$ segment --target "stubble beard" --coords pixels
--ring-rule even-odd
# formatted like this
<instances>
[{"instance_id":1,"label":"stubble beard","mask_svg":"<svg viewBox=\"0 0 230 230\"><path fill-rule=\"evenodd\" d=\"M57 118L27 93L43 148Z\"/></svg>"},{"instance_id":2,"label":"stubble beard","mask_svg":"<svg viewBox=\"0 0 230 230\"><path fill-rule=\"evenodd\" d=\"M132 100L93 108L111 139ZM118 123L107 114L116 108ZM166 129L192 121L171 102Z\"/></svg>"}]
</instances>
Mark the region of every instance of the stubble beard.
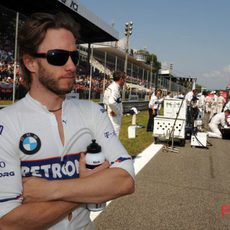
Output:
<instances>
[{"instance_id":1,"label":"stubble beard","mask_svg":"<svg viewBox=\"0 0 230 230\"><path fill-rule=\"evenodd\" d=\"M55 78L54 74L53 74L49 72L41 65L39 65L38 78L39 82L47 89L57 95L58 95L62 96L67 94L71 92L73 88L74 84L74 82L67 87L65 88L61 88L59 85L59 78Z\"/></svg>"}]
</instances>

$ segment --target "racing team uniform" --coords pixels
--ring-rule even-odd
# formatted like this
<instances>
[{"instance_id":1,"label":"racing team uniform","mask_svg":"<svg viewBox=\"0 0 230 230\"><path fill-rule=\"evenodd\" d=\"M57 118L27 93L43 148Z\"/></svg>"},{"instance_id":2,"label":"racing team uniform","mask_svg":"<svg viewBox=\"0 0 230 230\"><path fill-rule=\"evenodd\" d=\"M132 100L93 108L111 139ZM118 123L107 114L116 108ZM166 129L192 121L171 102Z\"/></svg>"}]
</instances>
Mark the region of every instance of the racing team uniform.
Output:
<instances>
[{"instance_id":1,"label":"racing team uniform","mask_svg":"<svg viewBox=\"0 0 230 230\"><path fill-rule=\"evenodd\" d=\"M120 128L122 120L123 110L122 100L121 95L121 90L119 84L114 81L107 87L106 91L105 89L104 99L104 103L106 106L106 110L107 108L108 115L112 123L117 136L119 136ZM115 112L115 116L113 116L112 117L111 112Z\"/></svg>"},{"instance_id":2,"label":"racing team uniform","mask_svg":"<svg viewBox=\"0 0 230 230\"><path fill-rule=\"evenodd\" d=\"M59 180L75 178L79 178L79 164L80 152L86 151L87 146L91 143L92 139L96 139L97 143L100 144L107 160L111 163L111 167L117 167L125 170L134 177L134 170L132 160L125 149L120 143L106 114L104 108L92 102L74 99L65 99L62 106L62 119L65 139L63 145L59 136L58 125L54 114L48 111L46 107L27 94L24 98L12 105L0 110L0 213L0 217L6 214L18 206L22 204L22 176L35 176L51 180ZM86 204L81 207L76 209L73 213L71 221L65 218L48 229L52 230L73 230L84 229L86 225L91 222L88 209L86 209Z\"/></svg>"},{"instance_id":3,"label":"racing team uniform","mask_svg":"<svg viewBox=\"0 0 230 230\"><path fill-rule=\"evenodd\" d=\"M216 94L214 94L211 101L211 110L209 118L209 121L217 112L217 100L218 98Z\"/></svg>"},{"instance_id":4,"label":"racing team uniform","mask_svg":"<svg viewBox=\"0 0 230 230\"><path fill-rule=\"evenodd\" d=\"M217 113L223 112L222 111L224 106L226 102L225 98L221 95L220 94L217 98Z\"/></svg>"},{"instance_id":5,"label":"racing team uniform","mask_svg":"<svg viewBox=\"0 0 230 230\"><path fill-rule=\"evenodd\" d=\"M226 124L226 120L225 113L223 112L219 113L218 113L212 117L209 123L209 127L211 131L212 132L208 132L208 136L211 137L218 138L222 138L222 135L220 131L219 126L220 124L223 128Z\"/></svg>"},{"instance_id":6,"label":"racing team uniform","mask_svg":"<svg viewBox=\"0 0 230 230\"><path fill-rule=\"evenodd\" d=\"M205 98L205 111L206 113L210 113L211 111L212 97L209 95L208 94Z\"/></svg>"}]
</instances>

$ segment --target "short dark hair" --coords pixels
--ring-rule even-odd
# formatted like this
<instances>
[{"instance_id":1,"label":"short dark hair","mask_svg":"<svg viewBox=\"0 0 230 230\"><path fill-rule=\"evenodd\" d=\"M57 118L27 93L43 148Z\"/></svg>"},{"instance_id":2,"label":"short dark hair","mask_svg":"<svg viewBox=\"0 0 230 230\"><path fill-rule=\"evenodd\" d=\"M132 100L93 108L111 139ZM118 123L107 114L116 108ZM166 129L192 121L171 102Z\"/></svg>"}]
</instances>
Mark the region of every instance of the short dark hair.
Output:
<instances>
[{"instance_id":1,"label":"short dark hair","mask_svg":"<svg viewBox=\"0 0 230 230\"><path fill-rule=\"evenodd\" d=\"M159 92L162 94L162 90L160 89L156 89L155 91L155 95L158 91Z\"/></svg>"},{"instance_id":2,"label":"short dark hair","mask_svg":"<svg viewBox=\"0 0 230 230\"><path fill-rule=\"evenodd\" d=\"M64 28L68 30L73 34L76 39L79 37L79 31L80 27L70 15L65 13L60 12L56 14L52 14L48 13L39 12L31 15L29 19L26 20L21 29L19 33L18 43L19 45L19 60L20 66L22 70L24 82L25 82L25 86L29 89L31 85L32 80L30 75L30 71L26 67L23 62L23 56L26 54L33 56L34 53L36 53L40 45L44 39L48 29L55 29Z\"/></svg>"},{"instance_id":3,"label":"short dark hair","mask_svg":"<svg viewBox=\"0 0 230 230\"><path fill-rule=\"evenodd\" d=\"M121 79L125 79L126 77L126 73L122 71L115 71L113 74L113 80L115 81L119 81Z\"/></svg>"},{"instance_id":4,"label":"short dark hair","mask_svg":"<svg viewBox=\"0 0 230 230\"><path fill-rule=\"evenodd\" d=\"M199 91L197 89L193 89L192 91L193 93L197 93Z\"/></svg>"}]
</instances>

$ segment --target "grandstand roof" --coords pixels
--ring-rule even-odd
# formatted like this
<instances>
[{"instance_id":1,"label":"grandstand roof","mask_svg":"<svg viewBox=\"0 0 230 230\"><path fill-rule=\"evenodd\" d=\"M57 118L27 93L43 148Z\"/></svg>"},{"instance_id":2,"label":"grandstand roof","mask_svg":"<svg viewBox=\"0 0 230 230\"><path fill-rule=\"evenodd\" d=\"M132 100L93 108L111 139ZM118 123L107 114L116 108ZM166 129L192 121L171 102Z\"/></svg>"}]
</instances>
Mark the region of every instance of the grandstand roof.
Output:
<instances>
[{"instance_id":1,"label":"grandstand roof","mask_svg":"<svg viewBox=\"0 0 230 230\"><path fill-rule=\"evenodd\" d=\"M114 41L118 40L118 32L111 26L107 24L83 6L80 4L78 0L19 0L17 1L13 0L3 0L0 4L8 8L28 16L32 13L37 12L51 12L53 13L58 11L62 11L70 13L76 20L81 26L81 41L79 42L86 43L90 43L110 41Z\"/></svg>"},{"instance_id":2,"label":"grandstand roof","mask_svg":"<svg viewBox=\"0 0 230 230\"><path fill-rule=\"evenodd\" d=\"M124 61L125 59L125 52L117 48L109 46L105 47L98 45L100 46L95 46L95 45L93 46L95 51L94 52L97 50L99 51L106 52L115 56L117 56L123 59ZM129 55L128 56L128 62L131 63L135 64L140 67L146 70L151 71L151 66L146 64L143 62L137 60L133 57ZM155 68L152 69L155 70Z\"/></svg>"}]
</instances>

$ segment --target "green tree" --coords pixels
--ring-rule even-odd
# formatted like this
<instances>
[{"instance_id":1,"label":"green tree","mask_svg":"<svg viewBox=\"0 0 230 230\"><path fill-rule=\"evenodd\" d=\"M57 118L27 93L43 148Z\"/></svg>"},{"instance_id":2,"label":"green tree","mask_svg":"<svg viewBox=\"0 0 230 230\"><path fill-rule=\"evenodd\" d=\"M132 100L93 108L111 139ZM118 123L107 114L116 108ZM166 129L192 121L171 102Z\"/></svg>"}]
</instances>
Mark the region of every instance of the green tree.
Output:
<instances>
[{"instance_id":1,"label":"green tree","mask_svg":"<svg viewBox=\"0 0 230 230\"><path fill-rule=\"evenodd\" d=\"M151 61L152 62L154 70L154 72L159 71L157 70L161 69L161 64L158 60L156 55L152 53L153 54L148 54L146 57L146 64L151 65Z\"/></svg>"},{"instance_id":2,"label":"green tree","mask_svg":"<svg viewBox=\"0 0 230 230\"><path fill-rule=\"evenodd\" d=\"M157 72L160 68L161 70L161 64L158 60L156 55L153 53L150 54L147 50L143 49L144 50L138 50L137 53L144 56L145 58L145 64L150 65L151 65L151 61L153 65L153 72Z\"/></svg>"}]
</instances>

